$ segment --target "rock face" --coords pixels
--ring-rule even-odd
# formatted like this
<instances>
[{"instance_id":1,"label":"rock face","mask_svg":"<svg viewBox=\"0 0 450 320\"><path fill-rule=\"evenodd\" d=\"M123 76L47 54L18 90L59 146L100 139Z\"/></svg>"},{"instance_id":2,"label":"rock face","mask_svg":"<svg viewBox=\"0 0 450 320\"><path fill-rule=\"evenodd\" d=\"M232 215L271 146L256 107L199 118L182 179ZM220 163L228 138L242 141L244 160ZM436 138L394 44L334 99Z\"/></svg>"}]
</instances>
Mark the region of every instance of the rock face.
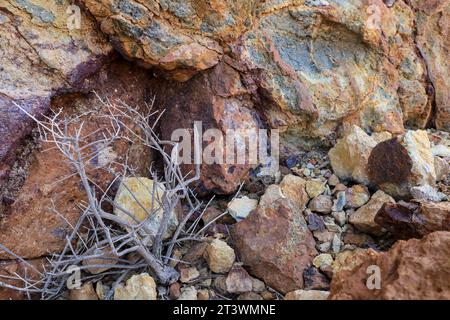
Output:
<instances>
[{"instance_id":1,"label":"rock face","mask_svg":"<svg viewBox=\"0 0 450 320\"><path fill-rule=\"evenodd\" d=\"M12 164L24 137L30 133L32 121L13 104L18 103L30 113L37 116L48 110L52 97L59 92L78 91L92 88L93 82L84 79L96 72L105 61L112 49L104 36L96 28L95 20L81 11L81 29L68 29L67 24L69 15L66 11L72 2L65 0L49 2L44 0L9 0L0 2L0 65L2 66L0 74L0 186L7 178Z\"/></svg>"},{"instance_id":2,"label":"rock face","mask_svg":"<svg viewBox=\"0 0 450 320\"><path fill-rule=\"evenodd\" d=\"M376 235L380 235L382 230L380 226L375 222L375 217L382 206L386 203L395 203L394 199L379 189L372 197L368 203L360 208L351 215L349 221L352 224L361 231L369 233Z\"/></svg>"},{"instance_id":3,"label":"rock face","mask_svg":"<svg viewBox=\"0 0 450 320\"><path fill-rule=\"evenodd\" d=\"M437 299L448 300L450 296L450 284L448 280L450 276L450 232L435 232L420 240L414 239L407 241L399 241L387 253L378 253L370 249L359 253L360 263L351 270L343 270L333 275L331 286L331 299L430 299ZM369 266L378 266L380 270L381 281L379 290L370 290L366 285L368 278L372 274L367 271Z\"/></svg>"},{"instance_id":4,"label":"rock face","mask_svg":"<svg viewBox=\"0 0 450 320\"><path fill-rule=\"evenodd\" d=\"M267 207L260 206L244 220L236 224L233 235L238 253L245 265L249 267L252 274L261 279L270 286L284 293L303 288L303 270L311 265L312 259L316 255L315 242L308 228L300 210L294 206L286 199L278 199Z\"/></svg>"},{"instance_id":5,"label":"rock face","mask_svg":"<svg viewBox=\"0 0 450 320\"><path fill-rule=\"evenodd\" d=\"M12 174L6 185L7 194L16 201L5 209L0 219L0 242L17 254L25 258L33 258L57 252L63 249L66 242L65 238L72 230L68 223L75 224L81 212L77 204L81 201L85 201L85 194L77 176L66 178L73 173L73 169L61 153L56 151L51 143L44 143L41 147L34 150L28 160L30 164L26 174L26 179L21 171ZM152 158L150 151L137 142L132 148L127 141L119 140L104 153L105 157L100 157L91 161L87 168L88 173L93 181L104 190L114 178L111 172L120 173L123 169L112 165L112 161L122 162L128 155L129 165L135 166L137 175L146 173ZM108 93L110 100L120 99L126 103L138 107L143 106L145 102L146 84L147 75L138 69L121 63L110 65L110 70L102 75L103 81L99 83L99 94ZM77 122L73 122L69 127L69 131L80 126L81 121L85 121L83 134L99 131L91 137L92 141L103 138L104 130L111 130L111 123L108 119L102 118L104 107L94 94L86 95L75 95L69 94L54 100L53 104L54 110L63 107L64 116L71 118L83 113L88 112ZM0 259L9 258L4 252L0 252Z\"/></svg>"},{"instance_id":6,"label":"rock face","mask_svg":"<svg viewBox=\"0 0 450 320\"><path fill-rule=\"evenodd\" d=\"M421 201L416 203L388 203L384 204L375 216L375 222L389 231L396 237L401 239L420 238L435 231L450 231L450 202L442 202L438 203L427 201Z\"/></svg>"}]
</instances>

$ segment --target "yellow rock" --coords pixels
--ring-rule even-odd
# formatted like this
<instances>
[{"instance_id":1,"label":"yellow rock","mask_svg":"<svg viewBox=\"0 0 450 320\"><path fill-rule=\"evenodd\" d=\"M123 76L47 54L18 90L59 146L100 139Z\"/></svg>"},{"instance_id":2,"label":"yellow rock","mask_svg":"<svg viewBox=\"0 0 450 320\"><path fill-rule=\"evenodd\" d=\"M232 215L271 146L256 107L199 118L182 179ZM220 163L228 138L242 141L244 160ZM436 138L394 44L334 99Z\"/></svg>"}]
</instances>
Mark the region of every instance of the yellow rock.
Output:
<instances>
[{"instance_id":1,"label":"yellow rock","mask_svg":"<svg viewBox=\"0 0 450 320\"><path fill-rule=\"evenodd\" d=\"M126 281L126 285L120 284L116 287L114 294L114 300L157 300L156 284L153 278L146 273L143 273L138 275L133 275L130 279Z\"/></svg>"}]
</instances>

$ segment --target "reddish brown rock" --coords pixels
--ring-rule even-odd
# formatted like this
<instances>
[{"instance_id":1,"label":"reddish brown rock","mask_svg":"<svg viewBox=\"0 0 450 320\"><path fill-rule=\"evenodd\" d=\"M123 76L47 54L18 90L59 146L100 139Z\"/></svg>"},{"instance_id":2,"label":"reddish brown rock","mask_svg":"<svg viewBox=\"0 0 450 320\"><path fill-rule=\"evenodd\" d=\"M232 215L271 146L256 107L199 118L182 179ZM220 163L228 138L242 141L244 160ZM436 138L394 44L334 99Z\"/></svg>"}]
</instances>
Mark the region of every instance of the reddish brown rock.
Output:
<instances>
[{"instance_id":1,"label":"reddish brown rock","mask_svg":"<svg viewBox=\"0 0 450 320\"><path fill-rule=\"evenodd\" d=\"M81 212L78 206L80 201L85 200L85 195L77 175L68 178L74 171L66 158L49 143L44 143L40 150L35 150L31 157L31 163L27 177L22 187L14 192L14 202L6 208L4 215L0 217L0 242L16 254L28 259L42 256L60 251L66 243L66 236L72 231L68 223L73 225L77 220ZM92 158L86 168L89 176L104 191L115 176L110 172L122 172L122 168L115 165L111 161L122 162L128 154L129 165L135 167L137 173L146 173L151 159L151 152L137 142L131 147L128 142L122 139L117 141L99 157ZM146 83L147 75L128 65L119 63L112 66L103 85L98 94L108 96L112 101L119 99L138 108L144 105L144 98L147 90ZM98 131L91 136L89 141L103 138L104 130L111 130L111 122L103 116L104 107L93 93L87 96L79 95L67 95L53 101L54 109L62 107L65 116L72 117L79 113L91 111L69 126L69 130L74 130L84 120L83 134ZM0 252L0 259L13 258L3 252ZM87 153L94 151L86 149Z\"/></svg>"},{"instance_id":2,"label":"reddish brown rock","mask_svg":"<svg viewBox=\"0 0 450 320\"><path fill-rule=\"evenodd\" d=\"M176 129L188 129L193 143L194 121L202 121L203 134L207 129L219 129L224 135L224 146L226 129L258 129L260 121L258 116L252 109L253 105L247 92L241 83L239 73L225 63L220 63L213 69L196 76L190 81L186 83L175 83L159 79L153 82L157 106L166 110L160 122L165 124L161 127L162 138L170 141ZM248 149L246 148L247 155L245 163L239 164L234 161L230 164L225 164L226 154L222 157L223 164L202 164L200 180L197 186L200 193L213 192L221 194L229 194L235 191L242 181L246 179L249 169L255 166L249 164ZM195 170L195 165L183 163L182 169L186 174ZM203 141L203 150L213 141ZM194 159L192 146L190 156L192 164ZM173 138L180 142L184 139L177 136Z\"/></svg>"},{"instance_id":3,"label":"reddish brown rock","mask_svg":"<svg viewBox=\"0 0 450 320\"><path fill-rule=\"evenodd\" d=\"M419 238L435 231L450 231L450 202L438 202L423 201L419 202L407 203L402 202L397 204L389 203L384 204L375 217L375 222L389 231L396 237L400 239Z\"/></svg>"},{"instance_id":4,"label":"reddish brown rock","mask_svg":"<svg viewBox=\"0 0 450 320\"><path fill-rule=\"evenodd\" d=\"M370 249L366 251L361 251L357 253L359 259L352 258L353 261L357 260L360 262L350 270L342 270L334 274L331 285L331 299L374 299L401 300L405 299L418 300L427 299L425 300L439 299L446 300L450 299L450 255L450 232L435 232L420 240L413 239L396 243L388 252L378 253ZM368 266L379 266L381 279L380 288L371 290L366 285L369 277L374 273L368 271Z\"/></svg>"},{"instance_id":5,"label":"reddish brown rock","mask_svg":"<svg viewBox=\"0 0 450 320\"><path fill-rule=\"evenodd\" d=\"M303 273L304 285L304 289L307 290L323 290L328 291L330 288L330 282L326 276L321 273L320 273L318 269L314 267L310 267L305 269Z\"/></svg>"},{"instance_id":6,"label":"reddish brown rock","mask_svg":"<svg viewBox=\"0 0 450 320\"><path fill-rule=\"evenodd\" d=\"M273 202L271 206L260 207L249 215L245 220L236 224L233 233L233 237L240 257L244 264L250 268L250 272L270 286L284 293L303 288L304 284L303 277L304 270L311 265L313 257L317 255L315 247L315 242L309 230L300 210L291 205L286 199L280 199Z\"/></svg>"},{"instance_id":7,"label":"reddish brown rock","mask_svg":"<svg viewBox=\"0 0 450 320\"><path fill-rule=\"evenodd\" d=\"M426 131L422 130L408 130L402 135L392 139L384 141L376 145L370 155L367 167L371 183L376 185L385 192L394 197L403 198L411 198L411 188L418 186L423 186L427 185L434 186L436 181L436 173L434 163L434 158L431 149L431 144Z\"/></svg>"}]
</instances>

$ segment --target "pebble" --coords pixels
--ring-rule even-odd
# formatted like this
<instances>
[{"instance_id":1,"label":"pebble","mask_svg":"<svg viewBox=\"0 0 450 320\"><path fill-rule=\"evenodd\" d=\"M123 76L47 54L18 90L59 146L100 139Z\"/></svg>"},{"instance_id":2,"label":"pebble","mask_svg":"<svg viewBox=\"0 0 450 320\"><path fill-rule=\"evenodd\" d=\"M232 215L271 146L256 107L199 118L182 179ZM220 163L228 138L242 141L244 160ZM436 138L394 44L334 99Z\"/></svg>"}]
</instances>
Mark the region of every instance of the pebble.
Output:
<instances>
[{"instance_id":1,"label":"pebble","mask_svg":"<svg viewBox=\"0 0 450 320\"><path fill-rule=\"evenodd\" d=\"M232 267L236 257L234 251L227 243L223 241L218 239L214 239L208 246L206 249L204 256L206 260L211 271L218 273L227 273Z\"/></svg>"},{"instance_id":2,"label":"pebble","mask_svg":"<svg viewBox=\"0 0 450 320\"><path fill-rule=\"evenodd\" d=\"M332 200L330 196L323 195L319 195L310 201L308 208L312 211L327 214L332 212L332 207L333 205Z\"/></svg>"},{"instance_id":3,"label":"pebble","mask_svg":"<svg viewBox=\"0 0 450 320\"><path fill-rule=\"evenodd\" d=\"M338 185L340 182L339 178L334 174L333 174L329 177L328 182L329 185L334 187Z\"/></svg>"},{"instance_id":4,"label":"pebble","mask_svg":"<svg viewBox=\"0 0 450 320\"><path fill-rule=\"evenodd\" d=\"M234 264L228 275L226 279L226 284L227 292L232 293L240 293L252 291L253 284L252 279L244 268L238 264Z\"/></svg>"},{"instance_id":5,"label":"pebble","mask_svg":"<svg viewBox=\"0 0 450 320\"><path fill-rule=\"evenodd\" d=\"M308 180L306 183L305 188L306 186L306 191L308 194L310 198L314 198L320 195L324 192L326 188L324 183L318 180Z\"/></svg>"},{"instance_id":6,"label":"pebble","mask_svg":"<svg viewBox=\"0 0 450 320\"><path fill-rule=\"evenodd\" d=\"M126 285L120 284L115 288L114 296L114 300L157 300L156 284L153 278L146 273L141 273L143 274L134 275L126 281Z\"/></svg>"},{"instance_id":7,"label":"pebble","mask_svg":"<svg viewBox=\"0 0 450 320\"><path fill-rule=\"evenodd\" d=\"M329 291L311 290L297 290L286 294L285 299L286 300L327 300L330 293Z\"/></svg>"},{"instance_id":8,"label":"pebble","mask_svg":"<svg viewBox=\"0 0 450 320\"><path fill-rule=\"evenodd\" d=\"M347 189L345 193L346 199L346 208L358 208L362 206L368 202L370 198L370 194L366 186L360 185L356 185L352 187Z\"/></svg>"},{"instance_id":9,"label":"pebble","mask_svg":"<svg viewBox=\"0 0 450 320\"><path fill-rule=\"evenodd\" d=\"M99 299L97 294L93 287L92 283L90 282L83 284L80 288L76 289L71 289L69 295L69 300L97 300Z\"/></svg>"},{"instance_id":10,"label":"pebble","mask_svg":"<svg viewBox=\"0 0 450 320\"><path fill-rule=\"evenodd\" d=\"M341 242L340 238L338 234L335 234L332 241L331 248L333 253L339 253L341 248Z\"/></svg>"},{"instance_id":11,"label":"pebble","mask_svg":"<svg viewBox=\"0 0 450 320\"><path fill-rule=\"evenodd\" d=\"M229 203L227 208L229 212L238 222L243 220L249 215L251 211L255 210L258 204L258 200L248 198L247 196L242 196L244 197L234 199Z\"/></svg>"}]
</instances>

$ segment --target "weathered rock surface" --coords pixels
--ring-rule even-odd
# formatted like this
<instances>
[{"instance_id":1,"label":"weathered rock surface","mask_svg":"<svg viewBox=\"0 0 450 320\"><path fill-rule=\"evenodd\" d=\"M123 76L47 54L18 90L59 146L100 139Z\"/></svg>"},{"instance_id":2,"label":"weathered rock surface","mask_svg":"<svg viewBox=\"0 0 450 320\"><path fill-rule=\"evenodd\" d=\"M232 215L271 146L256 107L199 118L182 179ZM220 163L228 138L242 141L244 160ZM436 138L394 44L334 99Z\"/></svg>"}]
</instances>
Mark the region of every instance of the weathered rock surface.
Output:
<instances>
[{"instance_id":1,"label":"weathered rock surface","mask_svg":"<svg viewBox=\"0 0 450 320\"><path fill-rule=\"evenodd\" d=\"M228 293L241 293L248 292L252 291L253 285L252 279L247 272L242 266L235 264L231 269L226 279L226 285Z\"/></svg>"},{"instance_id":2,"label":"weathered rock surface","mask_svg":"<svg viewBox=\"0 0 450 320\"><path fill-rule=\"evenodd\" d=\"M248 171L258 164L250 162L248 144L245 147L246 155L242 162L238 162L236 157L231 163L226 161L227 157L226 151L218 145L226 146L226 133L228 129L241 130L245 134L260 127L260 118L253 109L253 104L248 93L241 82L239 73L226 63L220 63L214 68L196 76L191 81L184 83L178 83L156 79L150 83L154 87L153 91L156 96L156 105L165 110L161 122L161 134L163 139L177 141L186 141L193 146L194 128L194 122L201 121L202 125L202 133L206 133L208 129L218 129L223 135L223 141L202 141L202 154L210 144L217 143L218 147L214 163L202 162L199 182L197 187L199 192L214 192L220 194L229 194L234 192L248 175ZM180 150L180 156L187 160L181 162L185 174L194 172L194 147L187 150ZM190 137L178 136L180 132L176 129L187 129L190 134ZM238 148L230 146L230 152Z\"/></svg>"},{"instance_id":3,"label":"weathered rock surface","mask_svg":"<svg viewBox=\"0 0 450 320\"><path fill-rule=\"evenodd\" d=\"M352 224L361 231L376 235L380 235L382 231L381 227L375 222L375 218L378 212L385 203L395 203L394 199L379 189L372 197L368 203L360 208L356 211L350 216L349 221Z\"/></svg>"},{"instance_id":4,"label":"weathered rock surface","mask_svg":"<svg viewBox=\"0 0 450 320\"><path fill-rule=\"evenodd\" d=\"M84 284L79 288L75 289L71 289L69 295L69 300L97 300L99 299L95 290L94 291L93 283L89 282Z\"/></svg>"},{"instance_id":5,"label":"weathered rock surface","mask_svg":"<svg viewBox=\"0 0 450 320\"><path fill-rule=\"evenodd\" d=\"M290 292L286 294L285 299L286 300L327 300L330 293L329 291L313 290L295 290L297 291Z\"/></svg>"},{"instance_id":6,"label":"weathered rock surface","mask_svg":"<svg viewBox=\"0 0 450 320\"><path fill-rule=\"evenodd\" d=\"M377 145L376 141L367 134L360 128L356 126L352 126L348 132L336 144L328 153L331 165L336 175L342 179L352 180L369 186L370 182L368 175L367 168L368 160L373 148Z\"/></svg>"},{"instance_id":7,"label":"weathered rock surface","mask_svg":"<svg viewBox=\"0 0 450 320\"><path fill-rule=\"evenodd\" d=\"M236 224L232 233L239 256L244 264L249 267L250 272L270 286L284 293L303 288L303 270L311 265L312 259L317 253L315 247L315 242L308 228L300 210L294 206L286 199L278 199L269 206L265 207L259 206L257 210L250 214L247 219Z\"/></svg>"},{"instance_id":8,"label":"weathered rock surface","mask_svg":"<svg viewBox=\"0 0 450 320\"><path fill-rule=\"evenodd\" d=\"M407 241L398 241L387 253L378 253L371 249L358 252L359 259L351 258L358 263L350 270L342 270L334 274L331 285L331 299L412 299L425 299L429 300L436 299L448 300L450 296L450 284L448 280L450 276L450 232L435 232L420 240L414 239ZM368 266L376 266L380 267L381 285L380 290L371 290L366 286L367 280L370 275L367 271Z\"/></svg>"},{"instance_id":9,"label":"weathered rock surface","mask_svg":"<svg viewBox=\"0 0 450 320\"><path fill-rule=\"evenodd\" d=\"M207 262L209 267L213 272L218 273L225 273L229 271L232 267L236 257L234 251L227 243L223 241L218 239L214 239L208 246L205 251L204 256Z\"/></svg>"},{"instance_id":10,"label":"weathered rock surface","mask_svg":"<svg viewBox=\"0 0 450 320\"><path fill-rule=\"evenodd\" d=\"M114 201L118 206L114 208L114 214L130 224L136 226L145 221L146 233L154 237L157 235L164 212L165 198L164 200L165 189L164 184L144 177L131 177L123 179L115 197ZM164 239L168 239L176 229L178 225L177 213L173 210L170 216L166 232L163 236ZM127 214L128 212L132 217Z\"/></svg>"},{"instance_id":11,"label":"weathered rock surface","mask_svg":"<svg viewBox=\"0 0 450 320\"><path fill-rule=\"evenodd\" d=\"M72 2L66 0L49 2L44 0L7 0L0 3L0 78L0 187L4 182L9 174L11 164L15 161L16 156L23 139L33 128L31 120L13 104L17 103L34 116L38 116L49 109L52 97L56 94L61 92L86 90L93 87L94 82L85 79L96 72L99 67L105 62L112 49L105 36L97 30L95 21L82 11L80 16L82 24L80 29L73 28L71 31L67 26L69 15L66 11Z\"/></svg>"},{"instance_id":12,"label":"weathered rock surface","mask_svg":"<svg viewBox=\"0 0 450 320\"><path fill-rule=\"evenodd\" d=\"M44 269L45 263L44 259L35 259L33 260L28 260L27 263L19 262L15 260L5 261L0 261L0 275L2 276L0 282L5 283L11 286L15 286L19 288L25 287L23 281L17 279L17 276L22 277L26 276L30 279L36 281L40 280L40 274ZM0 300L23 300L28 298L25 292L7 288L3 286L0 286ZM9 277L10 279L4 278Z\"/></svg>"},{"instance_id":13,"label":"weathered rock surface","mask_svg":"<svg viewBox=\"0 0 450 320\"><path fill-rule=\"evenodd\" d=\"M153 278L146 273L143 273L138 275L134 275L126 281L126 285L120 284L117 286L114 292L114 300L157 300L156 284Z\"/></svg>"},{"instance_id":14,"label":"weathered rock surface","mask_svg":"<svg viewBox=\"0 0 450 320\"><path fill-rule=\"evenodd\" d=\"M64 156L49 143L44 143L41 147L33 151L29 159L30 164L27 172L14 174L6 184L7 192L13 200L12 204L5 209L0 219L0 242L17 254L25 258L32 258L58 252L64 248L66 237L72 230L68 223L75 224L81 212L78 206L80 201L85 201L85 194L77 176L68 177L75 172ZM130 164L136 168L136 174L146 174L152 158L151 152L137 142L131 147L128 141L118 140L100 157L93 159L86 168L89 176L99 187L105 190L114 177L110 172L122 173L122 169L112 164L113 161L122 162L127 156ZM138 108L144 106L147 89L147 75L138 69L122 63L111 65L109 71L103 75L104 80L99 83L99 94L107 93L111 101L119 99ZM104 138L105 130L112 130L110 121L102 116L105 108L93 93L85 96L69 94L53 101L54 109L63 108L64 115L70 118L85 113L78 121L70 123L69 130L74 130L84 121L83 134L98 131L88 139L92 141ZM0 259L12 258L0 251ZM60 217L53 209L61 215Z\"/></svg>"},{"instance_id":15,"label":"weathered rock surface","mask_svg":"<svg viewBox=\"0 0 450 320\"><path fill-rule=\"evenodd\" d=\"M377 185L384 191L394 197L410 197L410 187L428 185L435 186L436 178L433 155L431 151L431 145L426 131L420 130L415 131L409 130L404 135L379 143L373 150L370 155L368 166L370 180L373 184Z\"/></svg>"},{"instance_id":16,"label":"weathered rock surface","mask_svg":"<svg viewBox=\"0 0 450 320\"><path fill-rule=\"evenodd\" d=\"M416 203L387 203L381 207L375 217L376 223L388 230L396 237L402 239L417 238L421 238L426 235L435 231L450 231L450 202L441 202L421 201Z\"/></svg>"}]
</instances>

